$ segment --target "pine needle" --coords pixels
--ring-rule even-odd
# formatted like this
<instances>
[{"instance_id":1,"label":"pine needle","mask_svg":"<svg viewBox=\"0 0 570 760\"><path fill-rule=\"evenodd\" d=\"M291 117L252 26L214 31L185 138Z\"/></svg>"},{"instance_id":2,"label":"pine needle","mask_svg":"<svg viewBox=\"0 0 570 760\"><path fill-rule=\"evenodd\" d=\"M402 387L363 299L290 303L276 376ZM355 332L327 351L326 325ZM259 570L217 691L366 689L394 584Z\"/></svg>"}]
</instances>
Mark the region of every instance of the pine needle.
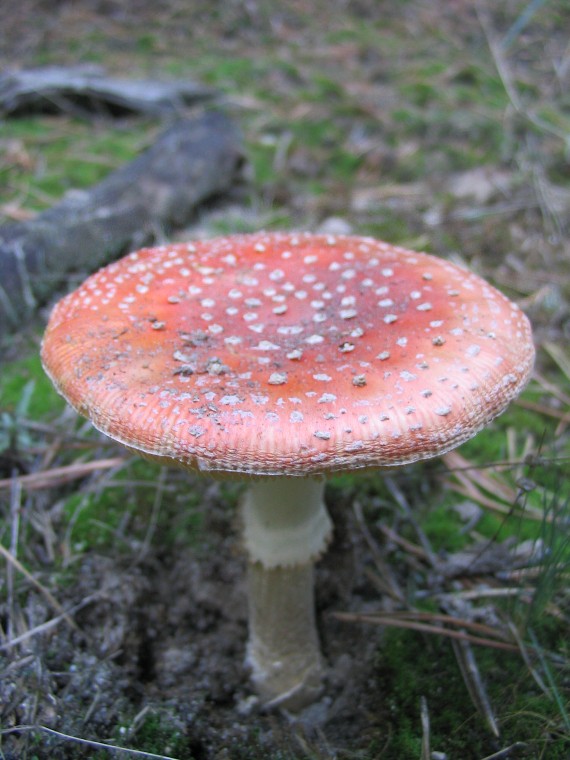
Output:
<instances>
[{"instance_id":1,"label":"pine needle","mask_svg":"<svg viewBox=\"0 0 570 760\"><path fill-rule=\"evenodd\" d=\"M408 619L402 616L379 613L380 614L366 614L337 612L332 614L335 619L345 622L367 623L389 627L403 628L419 632L449 637L453 639L463 640L479 645L507 651L518 652L518 647L507 642L480 636L472 635L468 633L447 628L437 625L432 625Z\"/></svg>"}]
</instances>

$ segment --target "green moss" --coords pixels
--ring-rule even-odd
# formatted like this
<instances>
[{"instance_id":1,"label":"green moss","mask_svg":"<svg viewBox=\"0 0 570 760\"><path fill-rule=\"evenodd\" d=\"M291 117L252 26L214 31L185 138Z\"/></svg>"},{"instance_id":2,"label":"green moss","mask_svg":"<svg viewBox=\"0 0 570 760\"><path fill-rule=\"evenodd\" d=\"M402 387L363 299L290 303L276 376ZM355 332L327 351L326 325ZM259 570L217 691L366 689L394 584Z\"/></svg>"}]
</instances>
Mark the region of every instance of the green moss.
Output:
<instances>
[{"instance_id":1,"label":"green moss","mask_svg":"<svg viewBox=\"0 0 570 760\"><path fill-rule=\"evenodd\" d=\"M160 41L154 34L147 32L139 35L135 42L136 52L145 55L153 54L157 48L160 47Z\"/></svg>"},{"instance_id":2,"label":"green moss","mask_svg":"<svg viewBox=\"0 0 570 760\"><path fill-rule=\"evenodd\" d=\"M438 552L442 550L449 552L459 551L471 540L460 532L462 522L459 516L454 512L450 510L448 502L452 500L448 498L434 508L429 509L427 516L422 521L422 528L427 536L434 551Z\"/></svg>"},{"instance_id":3,"label":"green moss","mask_svg":"<svg viewBox=\"0 0 570 760\"><path fill-rule=\"evenodd\" d=\"M428 637L411 631L388 629L379 655L376 676L382 684L383 693L388 695L388 719L391 741L384 756L388 760L405 760L419 757L421 736L420 701L422 696L426 698L430 717L431 748L454 758L480 758L492 753L497 747L482 718L470 701L450 643L442 638ZM528 743L530 750L540 751L547 744L548 757L562 758L570 745L568 736L557 736L552 727L561 723L554 702L540 691L517 655L479 647L474 652L487 688L491 704L498 718L501 730L501 747L519 741ZM528 714L535 718L529 721Z\"/></svg>"},{"instance_id":4,"label":"green moss","mask_svg":"<svg viewBox=\"0 0 570 760\"><path fill-rule=\"evenodd\" d=\"M148 712L142 722L136 726L132 733L132 737L128 737L130 726L124 726L118 728L117 745L145 752L175 757L179 760L195 760L195 756L192 751L188 737L178 724L173 720L167 710Z\"/></svg>"},{"instance_id":5,"label":"green moss","mask_svg":"<svg viewBox=\"0 0 570 760\"><path fill-rule=\"evenodd\" d=\"M313 75L311 94L311 99L318 101L326 100L327 101L341 99L344 95L344 90L337 80L330 77L330 76L320 73Z\"/></svg>"},{"instance_id":6,"label":"green moss","mask_svg":"<svg viewBox=\"0 0 570 760\"><path fill-rule=\"evenodd\" d=\"M43 370L38 352L34 352L22 359L4 364L0 376L0 410L12 414L17 413L24 389L31 384L33 388L24 412L28 418L39 420L53 417L64 409L65 403L55 390L51 382Z\"/></svg>"},{"instance_id":7,"label":"green moss","mask_svg":"<svg viewBox=\"0 0 570 760\"><path fill-rule=\"evenodd\" d=\"M235 88L247 88L250 92L252 83L259 84L267 69L267 63L265 59L258 59L251 57L214 56L206 54L200 57L199 66L204 82L224 90L235 90Z\"/></svg>"},{"instance_id":8,"label":"green moss","mask_svg":"<svg viewBox=\"0 0 570 760\"><path fill-rule=\"evenodd\" d=\"M144 541L151 521L156 520L157 540L168 546L182 542L187 545L195 545L199 538L201 526L201 514L198 508L202 499L201 490L193 488L190 477L177 477L183 474L166 469L162 476L160 466L135 457L111 479L95 491L74 491L64 502L64 511L67 528L67 539L75 552L82 552L92 548L120 551L131 550L133 541Z\"/></svg>"},{"instance_id":9,"label":"green moss","mask_svg":"<svg viewBox=\"0 0 570 760\"><path fill-rule=\"evenodd\" d=\"M441 90L426 82L420 81L417 81L401 85L399 89L402 98L417 107L423 108L439 99Z\"/></svg>"},{"instance_id":10,"label":"green moss","mask_svg":"<svg viewBox=\"0 0 570 760\"><path fill-rule=\"evenodd\" d=\"M364 234L370 235L378 238L382 240L388 240L394 244L398 244L403 245L406 241L410 240L411 236L408 220L395 214L389 210L377 209L373 220L362 224L361 229Z\"/></svg>"},{"instance_id":11,"label":"green moss","mask_svg":"<svg viewBox=\"0 0 570 760\"><path fill-rule=\"evenodd\" d=\"M257 142L248 146L248 154L255 183L259 186L263 186L277 179L277 173L275 169L275 154L276 146L269 141L263 143Z\"/></svg>"},{"instance_id":12,"label":"green moss","mask_svg":"<svg viewBox=\"0 0 570 760\"><path fill-rule=\"evenodd\" d=\"M338 144L342 133L340 125L327 118L313 118L300 121L292 125L292 133L298 144L310 148L332 147Z\"/></svg>"}]
</instances>

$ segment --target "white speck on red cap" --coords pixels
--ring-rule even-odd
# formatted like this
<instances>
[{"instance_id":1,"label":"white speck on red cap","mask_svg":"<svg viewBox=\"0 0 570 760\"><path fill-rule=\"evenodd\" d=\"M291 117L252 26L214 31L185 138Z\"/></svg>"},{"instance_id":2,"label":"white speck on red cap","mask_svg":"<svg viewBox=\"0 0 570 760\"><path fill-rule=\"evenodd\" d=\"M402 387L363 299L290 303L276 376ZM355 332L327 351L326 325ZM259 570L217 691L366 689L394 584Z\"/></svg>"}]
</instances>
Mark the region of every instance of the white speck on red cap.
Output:
<instances>
[{"instance_id":1,"label":"white speck on red cap","mask_svg":"<svg viewBox=\"0 0 570 760\"><path fill-rule=\"evenodd\" d=\"M62 395L100 430L145 456L212 473L268 475L303 475L358 468L393 466L441 454L471 437L505 408L527 382L535 358L529 322L519 309L484 280L446 261L368 238L277 233L260 233L140 250L104 268L58 304L51 315L42 346L43 365Z\"/></svg>"}]
</instances>

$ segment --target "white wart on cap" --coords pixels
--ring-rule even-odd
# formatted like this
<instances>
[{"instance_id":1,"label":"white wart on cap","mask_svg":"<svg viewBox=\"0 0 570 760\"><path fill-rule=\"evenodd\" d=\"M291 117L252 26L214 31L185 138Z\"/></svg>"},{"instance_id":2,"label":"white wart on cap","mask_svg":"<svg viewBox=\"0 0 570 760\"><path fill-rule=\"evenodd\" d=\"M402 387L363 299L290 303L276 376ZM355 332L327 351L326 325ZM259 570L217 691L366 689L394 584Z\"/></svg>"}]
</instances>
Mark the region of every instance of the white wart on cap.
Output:
<instances>
[{"instance_id":1,"label":"white wart on cap","mask_svg":"<svg viewBox=\"0 0 570 760\"><path fill-rule=\"evenodd\" d=\"M42 347L44 367L64 397L105 434L144 454L215 474L301 475L403 464L438 455L469 439L505 408L527 382L535 358L529 322L519 308L482 279L444 260L367 238L275 233L260 233L140 250L104 268L59 303L52 313Z\"/></svg>"}]
</instances>

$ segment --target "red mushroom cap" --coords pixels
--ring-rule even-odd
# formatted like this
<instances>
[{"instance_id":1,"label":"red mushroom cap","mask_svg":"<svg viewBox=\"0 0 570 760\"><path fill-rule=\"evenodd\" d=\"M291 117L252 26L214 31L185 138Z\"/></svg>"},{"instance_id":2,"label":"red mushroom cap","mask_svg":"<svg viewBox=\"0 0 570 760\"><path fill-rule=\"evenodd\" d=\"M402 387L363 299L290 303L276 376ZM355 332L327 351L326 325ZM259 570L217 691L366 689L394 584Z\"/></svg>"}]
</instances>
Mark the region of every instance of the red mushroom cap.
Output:
<instances>
[{"instance_id":1,"label":"red mushroom cap","mask_svg":"<svg viewBox=\"0 0 570 760\"><path fill-rule=\"evenodd\" d=\"M68 402L108 436L145 455L213 473L268 475L304 475L359 468L393 466L442 454L471 437L504 409L525 385L533 365L534 353L529 322L519 308L481 278L446 261L367 238L275 233L260 233L140 250L102 269L54 307L42 345L43 366Z\"/></svg>"}]
</instances>

